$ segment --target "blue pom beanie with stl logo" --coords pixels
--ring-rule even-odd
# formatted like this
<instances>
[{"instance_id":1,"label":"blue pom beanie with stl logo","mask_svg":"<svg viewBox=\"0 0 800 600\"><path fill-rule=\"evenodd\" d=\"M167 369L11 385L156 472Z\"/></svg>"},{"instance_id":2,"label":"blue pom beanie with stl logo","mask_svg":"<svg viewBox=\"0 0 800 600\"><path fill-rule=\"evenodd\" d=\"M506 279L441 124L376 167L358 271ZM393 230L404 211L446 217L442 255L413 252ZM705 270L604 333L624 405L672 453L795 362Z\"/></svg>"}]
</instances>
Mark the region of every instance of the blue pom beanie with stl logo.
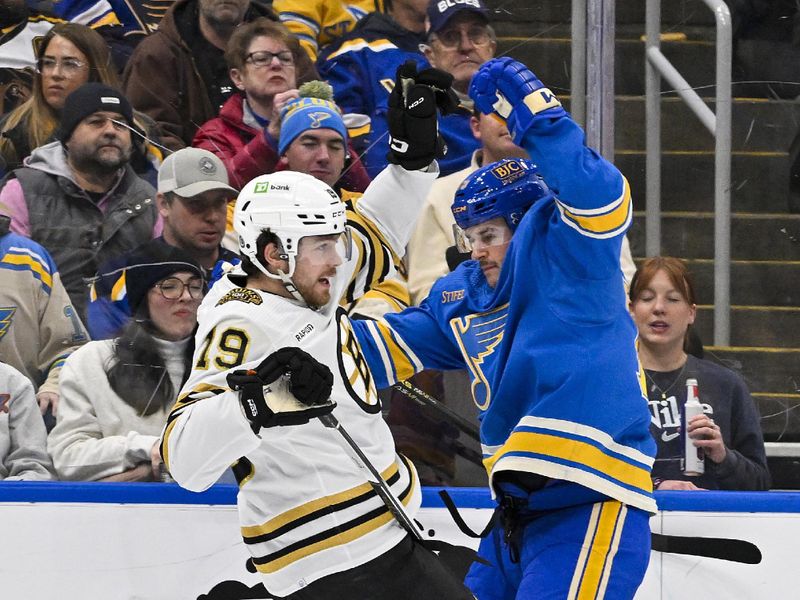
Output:
<instances>
[{"instance_id":1,"label":"blue pom beanie with stl logo","mask_svg":"<svg viewBox=\"0 0 800 600\"><path fill-rule=\"evenodd\" d=\"M331 101L313 97L303 97L288 102L281 111L281 125L278 146L278 152L282 155L291 143L305 131L315 129L332 129L341 135L344 142L347 143L347 130L340 111L337 105Z\"/></svg>"}]
</instances>

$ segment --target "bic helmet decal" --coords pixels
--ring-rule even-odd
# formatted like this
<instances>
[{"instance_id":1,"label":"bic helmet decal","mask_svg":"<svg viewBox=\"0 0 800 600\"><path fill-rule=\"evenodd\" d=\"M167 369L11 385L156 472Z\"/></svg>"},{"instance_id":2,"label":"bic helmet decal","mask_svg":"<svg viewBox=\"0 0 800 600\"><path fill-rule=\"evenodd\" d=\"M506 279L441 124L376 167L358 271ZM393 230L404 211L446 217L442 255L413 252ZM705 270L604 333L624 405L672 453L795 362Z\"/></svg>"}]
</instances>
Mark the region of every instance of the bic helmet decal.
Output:
<instances>
[{"instance_id":1,"label":"bic helmet decal","mask_svg":"<svg viewBox=\"0 0 800 600\"><path fill-rule=\"evenodd\" d=\"M507 160L491 169L491 173L505 185L512 183L522 177L526 175L526 170L522 163L517 160Z\"/></svg>"},{"instance_id":2,"label":"bic helmet decal","mask_svg":"<svg viewBox=\"0 0 800 600\"><path fill-rule=\"evenodd\" d=\"M512 232L520 222L525 213L535 202L552 197L551 191L538 174L536 167L531 161L524 159L504 159L498 162L487 165L472 173L461 185L457 191L451 209L455 220L459 228L463 230L494 218L503 218Z\"/></svg>"}]
</instances>

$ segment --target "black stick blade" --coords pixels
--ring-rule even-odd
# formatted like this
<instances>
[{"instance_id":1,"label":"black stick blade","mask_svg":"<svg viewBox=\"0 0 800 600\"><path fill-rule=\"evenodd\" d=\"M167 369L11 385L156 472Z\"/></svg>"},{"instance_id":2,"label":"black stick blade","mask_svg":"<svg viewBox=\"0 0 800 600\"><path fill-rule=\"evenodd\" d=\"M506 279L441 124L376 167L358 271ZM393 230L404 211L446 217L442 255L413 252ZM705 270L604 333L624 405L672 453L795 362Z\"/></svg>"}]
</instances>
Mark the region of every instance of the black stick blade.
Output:
<instances>
[{"instance_id":1,"label":"black stick blade","mask_svg":"<svg viewBox=\"0 0 800 600\"><path fill-rule=\"evenodd\" d=\"M759 564L762 560L761 550L754 544L747 541L734 539L684 536L677 536L652 533L652 549L661 552L705 557L747 564Z\"/></svg>"}]
</instances>

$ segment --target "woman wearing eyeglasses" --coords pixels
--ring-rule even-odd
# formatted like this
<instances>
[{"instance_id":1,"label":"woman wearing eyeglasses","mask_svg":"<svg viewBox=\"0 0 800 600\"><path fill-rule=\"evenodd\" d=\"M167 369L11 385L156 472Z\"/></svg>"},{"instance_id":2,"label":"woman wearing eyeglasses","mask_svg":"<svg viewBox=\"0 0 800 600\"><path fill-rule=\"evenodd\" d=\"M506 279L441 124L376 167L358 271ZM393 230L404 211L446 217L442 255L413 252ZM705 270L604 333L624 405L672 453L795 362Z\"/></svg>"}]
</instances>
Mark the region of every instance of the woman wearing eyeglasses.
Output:
<instances>
[{"instance_id":1,"label":"woman wearing eyeglasses","mask_svg":"<svg viewBox=\"0 0 800 600\"><path fill-rule=\"evenodd\" d=\"M52 141L60 122L60 114L67 96L87 82L100 82L119 89L119 81L107 46L100 34L84 25L73 23L58 23L42 39L36 50L37 61L31 96L27 101L6 115L0 122L0 173L11 171L22 166L23 161L33 149ZM154 183L161 154L155 145L142 143L138 135L134 134L134 155L130 163L137 174ZM146 133L147 137L158 144L159 138L155 123L143 114L135 113L136 126Z\"/></svg>"},{"instance_id":2,"label":"woman wearing eyeglasses","mask_svg":"<svg viewBox=\"0 0 800 600\"><path fill-rule=\"evenodd\" d=\"M225 55L231 79L240 92L227 100L220 110L219 116L208 121L199 128L191 145L211 151L218 156L226 166L230 184L238 189L257 176L279 170L278 140L280 133L280 111L289 101L298 98L297 85L310 79L301 75L297 68L306 57L298 42L283 25L261 18L239 27L229 41ZM351 151L354 163L346 172L344 188L363 192L370 181L362 164Z\"/></svg>"},{"instance_id":3,"label":"woman wearing eyeglasses","mask_svg":"<svg viewBox=\"0 0 800 600\"><path fill-rule=\"evenodd\" d=\"M181 250L155 240L139 248L131 256L125 269L124 288L134 318L117 339L90 342L68 358L61 373L58 422L48 438L48 449L60 479L83 481L147 481L159 478L161 465L157 442L169 410L174 403L187 373L193 350L192 336L196 323L197 309L206 290L201 268Z\"/></svg>"}]
</instances>

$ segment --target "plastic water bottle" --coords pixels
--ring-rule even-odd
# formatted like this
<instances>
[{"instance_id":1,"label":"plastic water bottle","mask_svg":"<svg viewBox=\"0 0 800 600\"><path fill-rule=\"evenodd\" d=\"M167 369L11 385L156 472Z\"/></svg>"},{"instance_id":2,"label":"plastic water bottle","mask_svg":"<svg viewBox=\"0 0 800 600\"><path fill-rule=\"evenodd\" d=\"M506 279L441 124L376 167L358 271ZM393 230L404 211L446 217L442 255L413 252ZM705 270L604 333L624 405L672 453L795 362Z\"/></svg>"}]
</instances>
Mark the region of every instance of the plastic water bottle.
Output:
<instances>
[{"instance_id":1,"label":"plastic water bottle","mask_svg":"<svg viewBox=\"0 0 800 600\"><path fill-rule=\"evenodd\" d=\"M699 401L698 390L698 384L696 379L691 378L686 380L687 392L687 399L683 411L682 436L684 444L683 473L688 476L698 476L703 474L705 465L703 449L697 447L692 443L692 439L688 434L688 422L696 415L703 414L703 407Z\"/></svg>"}]
</instances>

